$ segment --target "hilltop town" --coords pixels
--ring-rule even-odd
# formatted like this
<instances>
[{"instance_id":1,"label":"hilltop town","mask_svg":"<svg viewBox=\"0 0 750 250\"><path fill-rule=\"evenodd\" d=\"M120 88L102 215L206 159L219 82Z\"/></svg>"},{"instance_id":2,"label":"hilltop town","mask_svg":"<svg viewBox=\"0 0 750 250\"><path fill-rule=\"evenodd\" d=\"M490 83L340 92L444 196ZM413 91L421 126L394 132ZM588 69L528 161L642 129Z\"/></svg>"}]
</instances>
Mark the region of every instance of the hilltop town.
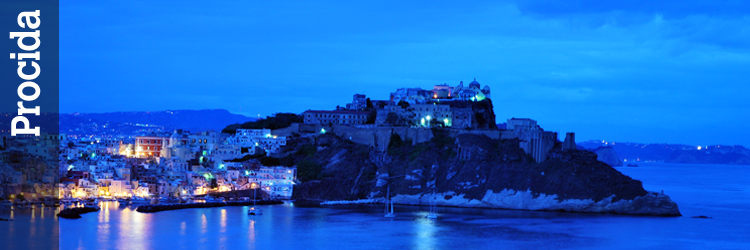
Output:
<instances>
[{"instance_id":1,"label":"hilltop town","mask_svg":"<svg viewBox=\"0 0 750 250\"><path fill-rule=\"evenodd\" d=\"M60 198L191 198L209 195L220 196L244 190L261 190L264 197L279 199L303 198L344 199L371 198L381 196L382 183L389 183L389 163L397 161L397 156L423 145L438 144L446 148L414 152L409 162L449 148L446 155L431 160L433 177L423 175L431 171L420 165L416 179L433 178L431 186L435 188L436 169L442 164L460 166L467 162L485 158L489 151L505 152L495 165L511 162L526 169L551 161L596 162L596 156L578 153L574 133L566 133L564 141L559 141L557 132L545 131L534 120L526 118L509 118L503 129L496 126L489 85L483 87L475 80L466 85L461 82L456 86L438 84L431 89L399 88L386 99L372 99L363 94L353 94L352 102L327 110L308 110L299 115L280 113L261 120L229 125L219 133L213 130L192 132L181 129L115 136L44 134L40 137L3 137L0 197L17 197L20 193L25 199L55 195ZM646 195L639 183L615 171L609 173L630 188L611 191L624 194L629 199ZM340 180L357 178L349 193L358 195L321 195L345 192L341 185L335 188L317 187L311 184L334 176ZM326 151L332 144L345 146L344 151ZM330 175L331 164L339 164L340 171ZM414 183L419 191L431 185ZM471 192L479 200L482 188ZM405 194L425 194L406 190ZM303 190L293 190L303 183ZM375 166L358 168L361 164ZM360 152L354 157L349 156L354 152Z\"/></svg>"}]
</instances>

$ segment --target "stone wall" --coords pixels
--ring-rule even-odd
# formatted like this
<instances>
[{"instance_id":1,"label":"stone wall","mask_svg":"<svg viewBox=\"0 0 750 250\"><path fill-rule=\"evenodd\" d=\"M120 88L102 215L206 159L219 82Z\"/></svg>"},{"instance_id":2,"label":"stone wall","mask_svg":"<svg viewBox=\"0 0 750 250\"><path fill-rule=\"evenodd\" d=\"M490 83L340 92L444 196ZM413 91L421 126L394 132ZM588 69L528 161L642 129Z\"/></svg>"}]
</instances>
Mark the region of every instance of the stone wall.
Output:
<instances>
[{"instance_id":1,"label":"stone wall","mask_svg":"<svg viewBox=\"0 0 750 250\"><path fill-rule=\"evenodd\" d=\"M348 126L334 125L331 132L345 139L351 140L356 143L367 145L374 147L379 151L386 151L390 138L393 133L398 134L404 140L411 140L414 144L428 141L432 139L433 135L431 130L427 128L395 127L380 127L365 129L352 127Z\"/></svg>"}]
</instances>

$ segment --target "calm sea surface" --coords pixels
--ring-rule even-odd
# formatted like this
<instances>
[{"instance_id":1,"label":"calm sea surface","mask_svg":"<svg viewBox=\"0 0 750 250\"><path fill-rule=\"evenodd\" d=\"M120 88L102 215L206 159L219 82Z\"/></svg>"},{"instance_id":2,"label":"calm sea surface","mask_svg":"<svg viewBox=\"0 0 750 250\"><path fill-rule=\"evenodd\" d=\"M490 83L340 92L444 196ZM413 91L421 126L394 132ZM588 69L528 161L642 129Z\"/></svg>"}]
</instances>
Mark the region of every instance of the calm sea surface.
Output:
<instances>
[{"instance_id":1,"label":"calm sea surface","mask_svg":"<svg viewBox=\"0 0 750 250\"><path fill-rule=\"evenodd\" d=\"M642 164L636 168L617 168L625 174L643 181L646 190L663 191L677 202L684 216L675 218L479 209L439 208L439 219L434 221L423 218L428 207L396 206L397 218L383 218L381 206L369 206L354 208L299 208L289 204L263 207L264 214L260 216L247 216L247 207L234 207L178 210L146 214L136 212L130 207L119 208L116 202L103 203L101 212L84 214L82 219L75 220L57 219L53 210L14 211L12 215L7 212L0 217L13 217L13 222L0 222L0 248L19 249L23 246L58 248L53 239L59 235L59 249L521 249L750 249L750 166L654 164ZM690 216L705 215L713 219L694 219ZM40 235L49 235L49 241L38 240Z\"/></svg>"}]
</instances>

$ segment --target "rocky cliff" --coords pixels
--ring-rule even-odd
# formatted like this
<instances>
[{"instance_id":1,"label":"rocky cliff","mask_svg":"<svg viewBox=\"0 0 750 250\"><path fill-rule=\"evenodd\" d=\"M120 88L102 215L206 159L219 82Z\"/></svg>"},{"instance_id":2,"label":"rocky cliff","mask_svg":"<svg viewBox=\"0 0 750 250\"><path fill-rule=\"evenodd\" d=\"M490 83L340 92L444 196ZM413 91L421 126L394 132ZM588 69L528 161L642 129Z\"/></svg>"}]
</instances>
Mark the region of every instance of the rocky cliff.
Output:
<instances>
[{"instance_id":1,"label":"rocky cliff","mask_svg":"<svg viewBox=\"0 0 750 250\"><path fill-rule=\"evenodd\" d=\"M677 205L666 195L648 192L643 189L641 182L624 175L606 164L597 160L597 155L588 151L563 151L555 148L547 160L537 164L519 148L517 140L495 140L482 135L466 134L450 137L446 131L434 130L435 135L431 141L414 145L408 141L403 141L397 136L392 136L387 152L377 152L367 146L359 145L331 134L327 134L298 141L285 154L285 161L293 162L298 168L298 177L303 182L295 187L293 197L297 199L348 200L384 197L385 190L389 185L395 204L427 204L434 199L438 205L448 206L583 212L597 212L670 216L680 216Z\"/></svg>"},{"instance_id":2,"label":"rocky cliff","mask_svg":"<svg viewBox=\"0 0 750 250\"><path fill-rule=\"evenodd\" d=\"M592 150L597 156L597 160L598 160L607 164L614 167L623 165L623 163L619 158L617 154L614 149L614 148L607 146L603 147L600 147Z\"/></svg>"}]
</instances>

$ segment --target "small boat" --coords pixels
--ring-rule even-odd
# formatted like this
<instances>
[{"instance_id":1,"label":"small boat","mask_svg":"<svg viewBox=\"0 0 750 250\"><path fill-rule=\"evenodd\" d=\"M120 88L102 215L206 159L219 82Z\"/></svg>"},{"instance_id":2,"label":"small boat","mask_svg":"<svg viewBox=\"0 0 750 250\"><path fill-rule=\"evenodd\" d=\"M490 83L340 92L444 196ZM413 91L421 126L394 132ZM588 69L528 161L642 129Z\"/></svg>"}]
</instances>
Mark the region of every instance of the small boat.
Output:
<instances>
[{"instance_id":1,"label":"small boat","mask_svg":"<svg viewBox=\"0 0 750 250\"><path fill-rule=\"evenodd\" d=\"M142 198L133 198L135 199L131 199L130 204L135 205L145 205L150 204L150 200L149 200Z\"/></svg>"},{"instance_id":2,"label":"small boat","mask_svg":"<svg viewBox=\"0 0 750 250\"><path fill-rule=\"evenodd\" d=\"M432 199L430 203L430 211L426 217L426 218L431 219L437 219L437 208L435 200L436 198L435 190L433 188L433 195Z\"/></svg>"},{"instance_id":3,"label":"small boat","mask_svg":"<svg viewBox=\"0 0 750 250\"><path fill-rule=\"evenodd\" d=\"M638 167L638 165L636 164L628 164L625 166L630 167Z\"/></svg>"},{"instance_id":4,"label":"small boat","mask_svg":"<svg viewBox=\"0 0 750 250\"><path fill-rule=\"evenodd\" d=\"M392 218L396 217L395 213L394 212L393 203L390 199L389 191L389 187L388 185L387 192L385 206L385 213L384 217L388 218ZM389 209L390 206L390 211Z\"/></svg>"},{"instance_id":5,"label":"small boat","mask_svg":"<svg viewBox=\"0 0 750 250\"><path fill-rule=\"evenodd\" d=\"M262 215L262 210L259 209L255 207L251 207L248 211L248 215Z\"/></svg>"},{"instance_id":6,"label":"small boat","mask_svg":"<svg viewBox=\"0 0 750 250\"><path fill-rule=\"evenodd\" d=\"M88 200L83 203L83 207L92 208L97 208L95 209L100 210L100 207L98 205L98 200L96 199L92 199L94 200Z\"/></svg>"},{"instance_id":7,"label":"small boat","mask_svg":"<svg viewBox=\"0 0 750 250\"><path fill-rule=\"evenodd\" d=\"M248 215L262 215L262 210L261 210L258 208L256 208L257 194L257 188L254 189L253 206L248 211Z\"/></svg>"}]
</instances>

